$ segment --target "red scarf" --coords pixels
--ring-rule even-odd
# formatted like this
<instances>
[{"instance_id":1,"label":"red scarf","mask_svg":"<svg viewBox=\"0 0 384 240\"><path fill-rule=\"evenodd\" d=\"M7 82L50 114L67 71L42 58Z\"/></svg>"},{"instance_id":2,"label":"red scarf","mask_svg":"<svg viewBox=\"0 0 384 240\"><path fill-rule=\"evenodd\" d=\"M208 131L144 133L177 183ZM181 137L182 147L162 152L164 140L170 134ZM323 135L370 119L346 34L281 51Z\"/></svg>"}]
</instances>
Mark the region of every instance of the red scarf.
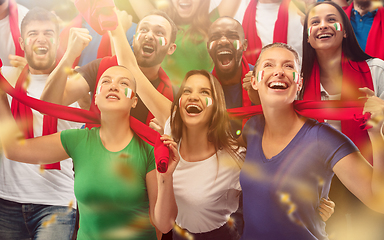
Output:
<instances>
[{"instance_id":1,"label":"red scarf","mask_svg":"<svg viewBox=\"0 0 384 240\"><path fill-rule=\"evenodd\" d=\"M21 48L19 42L20 32L18 20L18 12L17 3L14 1L16 0L9 0L9 17L10 29L12 37L15 47L15 55L22 57L24 57L24 52Z\"/></svg>"},{"instance_id":2,"label":"red scarf","mask_svg":"<svg viewBox=\"0 0 384 240\"><path fill-rule=\"evenodd\" d=\"M82 26L82 22L83 18L80 14L75 18L74 18L68 26L64 28L60 34L60 40L59 47L57 53L56 61L58 64L62 58L67 48L70 30L72 27L81 28ZM108 33L105 33L102 37L101 42L100 42L97 54L97 58L102 58L112 56L110 40ZM80 56L76 58L76 59L72 66L74 68L79 65L78 64L80 59Z\"/></svg>"},{"instance_id":3,"label":"red scarf","mask_svg":"<svg viewBox=\"0 0 384 240\"><path fill-rule=\"evenodd\" d=\"M157 88L157 92L158 91L172 102L174 98L171 81L162 68L160 68L158 73L160 80L160 82ZM116 56L112 56L114 57L107 57L102 59L100 63L97 76L97 80L96 80L93 98L94 99L97 87L97 84L101 76L104 72L104 71L113 66L114 66L118 65ZM153 114L149 111L147 117L146 121L146 125L149 125L150 120L154 118ZM95 104L93 100L91 104L90 110L93 111L100 112ZM93 126L86 126L90 128L95 127Z\"/></svg>"},{"instance_id":4,"label":"red scarf","mask_svg":"<svg viewBox=\"0 0 384 240\"><path fill-rule=\"evenodd\" d=\"M15 99L12 99L11 106L11 110L14 118L22 124L24 131L25 138L34 138L33 123L33 116L32 111L30 107L21 103ZM52 117L44 114L43 119L43 135L47 135L52 134L57 132L57 118ZM25 94L27 90L22 86L25 86L25 82L27 78L29 73L28 69L30 68L27 64L23 70L18 79L15 88L16 90ZM43 165L41 166L45 169L56 169L60 170L60 162L56 163Z\"/></svg>"},{"instance_id":5,"label":"red scarf","mask_svg":"<svg viewBox=\"0 0 384 240\"><path fill-rule=\"evenodd\" d=\"M379 58L384 60L384 43L383 45L384 37L384 8L380 7L377 12L375 16L370 30L368 36L365 51L368 55ZM352 13L353 6L353 2L347 7L343 8L347 15L349 19Z\"/></svg>"},{"instance_id":6,"label":"red scarf","mask_svg":"<svg viewBox=\"0 0 384 240\"><path fill-rule=\"evenodd\" d=\"M342 101L357 100L361 96L365 96L357 88L367 87L372 90L374 90L371 73L368 64L364 61L358 62L348 61L343 58L342 63L342 68L343 74L341 96ZM355 143L367 160L372 164L372 149L368 134L366 130L360 130L359 125L356 121L350 120L343 120L341 123L341 131ZM321 100L320 81L320 69L316 60L312 69L311 78L307 82L303 98L305 100L313 100L317 101ZM329 119L324 116L323 119Z\"/></svg>"},{"instance_id":7,"label":"red scarf","mask_svg":"<svg viewBox=\"0 0 384 240\"><path fill-rule=\"evenodd\" d=\"M19 102L28 106L44 114L70 121L80 122L84 122L88 124L99 125L100 123L100 114L97 112L64 106L42 101L28 96L24 92L14 89L3 76L0 71L0 88L10 95ZM166 172L168 167L169 152L168 147L164 145L160 138L160 134L150 128L133 117L130 117L130 128L143 140L154 147L154 151L156 162L157 170L162 173Z\"/></svg>"},{"instance_id":8,"label":"red scarf","mask_svg":"<svg viewBox=\"0 0 384 240\"><path fill-rule=\"evenodd\" d=\"M262 48L262 43L260 38L257 33L256 20L256 12L257 0L251 0L246 10L244 15L242 24L244 31L245 35L245 39L248 39L248 47L244 54L246 58L250 64L255 65L259 55ZM278 42L287 43L288 27L288 11L290 0L282 0L279 9L277 19L275 23L273 39L273 43Z\"/></svg>"},{"instance_id":9,"label":"red scarf","mask_svg":"<svg viewBox=\"0 0 384 240\"><path fill-rule=\"evenodd\" d=\"M244 79L246 74L250 71L249 65L244 55L242 57L242 69L241 84L243 84L243 79ZM247 107L252 105L252 103L249 98L247 91L243 88L242 89L242 105L243 107ZM221 83L220 79L217 76L216 69L214 68L212 72L212 73L219 81ZM248 119L248 118L243 120L243 127L244 125Z\"/></svg>"}]
</instances>

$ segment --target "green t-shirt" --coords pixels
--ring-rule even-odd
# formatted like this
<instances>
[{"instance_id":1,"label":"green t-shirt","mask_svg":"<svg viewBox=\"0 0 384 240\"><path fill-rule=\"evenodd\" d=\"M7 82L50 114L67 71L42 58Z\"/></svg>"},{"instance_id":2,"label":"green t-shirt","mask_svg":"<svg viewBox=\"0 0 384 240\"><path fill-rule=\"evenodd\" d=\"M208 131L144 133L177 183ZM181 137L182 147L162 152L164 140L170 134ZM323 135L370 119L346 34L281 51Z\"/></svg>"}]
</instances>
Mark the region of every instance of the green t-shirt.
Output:
<instances>
[{"instance_id":1,"label":"green t-shirt","mask_svg":"<svg viewBox=\"0 0 384 240\"><path fill-rule=\"evenodd\" d=\"M72 129L61 132L61 138L62 144L68 155L73 159L75 172L75 184L74 188L76 197L78 204L80 216L78 240L90 239L94 240L141 239L156 239L156 233L154 228L149 221L149 202L146 184L146 174L155 169L155 161L153 147L144 142L135 134L130 143L122 150L118 152L110 152L103 146L99 134L99 128L94 128L90 130L86 129Z\"/></svg>"},{"instance_id":2,"label":"green t-shirt","mask_svg":"<svg viewBox=\"0 0 384 240\"><path fill-rule=\"evenodd\" d=\"M199 42L198 44L191 40L187 37L185 37L185 33L191 25L182 25L178 26L179 30L177 34L175 42L177 46L175 52L171 55L166 55L166 56L161 65L164 70L174 85L180 86L183 79L188 71L193 70L197 70L204 69L210 72L213 68L213 63L208 52L207 47L207 39L204 39L203 36L196 36ZM210 17L211 22L215 21L219 17L219 13L217 8L211 12Z\"/></svg>"}]
</instances>

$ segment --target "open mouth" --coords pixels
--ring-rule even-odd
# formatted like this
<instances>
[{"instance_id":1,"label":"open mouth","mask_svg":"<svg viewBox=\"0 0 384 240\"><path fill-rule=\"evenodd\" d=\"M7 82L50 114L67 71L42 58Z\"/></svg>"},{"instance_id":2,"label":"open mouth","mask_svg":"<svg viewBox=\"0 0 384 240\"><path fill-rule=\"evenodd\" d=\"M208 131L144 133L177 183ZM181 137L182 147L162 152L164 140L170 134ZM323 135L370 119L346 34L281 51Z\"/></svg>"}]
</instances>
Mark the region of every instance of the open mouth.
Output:
<instances>
[{"instance_id":1,"label":"open mouth","mask_svg":"<svg viewBox=\"0 0 384 240\"><path fill-rule=\"evenodd\" d=\"M115 94L109 94L105 97L108 99L113 99L120 100L120 98Z\"/></svg>"},{"instance_id":2,"label":"open mouth","mask_svg":"<svg viewBox=\"0 0 384 240\"><path fill-rule=\"evenodd\" d=\"M320 34L316 37L319 39L328 39L332 37L334 35L327 33L325 34Z\"/></svg>"},{"instance_id":3,"label":"open mouth","mask_svg":"<svg viewBox=\"0 0 384 240\"><path fill-rule=\"evenodd\" d=\"M191 104L187 106L186 109L187 113L192 114L198 114L202 112L202 108L200 106L192 104Z\"/></svg>"},{"instance_id":4,"label":"open mouth","mask_svg":"<svg viewBox=\"0 0 384 240\"><path fill-rule=\"evenodd\" d=\"M186 9L190 8L192 5L192 3L179 3L180 8L185 10Z\"/></svg>"},{"instance_id":5,"label":"open mouth","mask_svg":"<svg viewBox=\"0 0 384 240\"><path fill-rule=\"evenodd\" d=\"M149 45L144 45L143 48L143 52L149 54L153 53L154 51L154 50L153 46Z\"/></svg>"},{"instance_id":6,"label":"open mouth","mask_svg":"<svg viewBox=\"0 0 384 240\"><path fill-rule=\"evenodd\" d=\"M224 66L228 66L232 61L234 57L231 51L220 51L218 54L218 61Z\"/></svg>"},{"instance_id":7,"label":"open mouth","mask_svg":"<svg viewBox=\"0 0 384 240\"><path fill-rule=\"evenodd\" d=\"M287 83L281 82L272 82L268 84L268 87L272 89L276 89L283 90L287 89L288 87Z\"/></svg>"},{"instance_id":8,"label":"open mouth","mask_svg":"<svg viewBox=\"0 0 384 240\"><path fill-rule=\"evenodd\" d=\"M36 47L35 46L34 51L37 55L44 55L48 52L48 48L44 47Z\"/></svg>"}]
</instances>

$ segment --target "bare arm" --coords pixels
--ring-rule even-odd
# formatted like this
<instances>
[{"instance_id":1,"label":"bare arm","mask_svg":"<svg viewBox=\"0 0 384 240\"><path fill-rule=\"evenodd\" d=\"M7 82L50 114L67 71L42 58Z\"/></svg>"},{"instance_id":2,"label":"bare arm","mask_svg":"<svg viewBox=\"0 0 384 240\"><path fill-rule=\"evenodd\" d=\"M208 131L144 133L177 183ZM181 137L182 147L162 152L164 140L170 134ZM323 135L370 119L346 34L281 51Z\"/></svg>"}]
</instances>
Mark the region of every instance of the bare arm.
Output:
<instances>
[{"instance_id":1,"label":"bare arm","mask_svg":"<svg viewBox=\"0 0 384 240\"><path fill-rule=\"evenodd\" d=\"M130 3L133 9L140 20L150 13L150 12L154 10L155 8L151 2L152 1L146 0L129 0Z\"/></svg>"},{"instance_id":2,"label":"bare arm","mask_svg":"<svg viewBox=\"0 0 384 240\"><path fill-rule=\"evenodd\" d=\"M362 90L367 94L368 98L364 108L364 113L369 111L372 115L371 118L374 122L373 127L367 131L371 140L373 153L373 167L366 161L360 153L352 153L342 159L335 165L333 169L335 173L347 188L361 200L366 205L376 211L384 213L384 205L382 204L384 201L384 139L382 133L383 129L384 107L384 101L374 96L374 92L368 89Z\"/></svg>"},{"instance_id":3,"label":"bare arm","mask_svg":"<svg viewBox=\"0 0 384 240\"><path fill-rule=\"evenodd\" d=\"M16 161L34 164L45 164L54 163L65 159L69 157L61 144L60 133L58 133L41 137L29 139L23 139L20 131L10 111L8 100L6 95L3 91L0 95L0 124L2 127L0 133L0 137L5 156L10 159Z\"/></svg>"},{"instance_id":4,"label":"bare arm","mask_svg":"<svg viewBox=\"0 0 384 240\"><path fill-rule=\"evenodd\" d=\"M150 206L150 212L152 221L161 232L166 233L170 231L173 227L178 211L174 195L173 186L173 179L172 175L179 161L179 156L177 150L177 144L168 136L164 135L162 139L167 146L169 147L170 151L169 167L166 173L160 173L155 170L148 173L146 177Z\"/></svg>"},{"instance_id":5,"label":"bare arm","mask_svg":"<svg viewBox=\"0 0 384 240\"><path fill-rule=\"evenodd\" d=\"M119 26L115 30L111 32L114 43L115 50L117 58L119 65L122 65L129 69L135 77L137 85L137 92L143 102L149 110L155 117L159 122L162 127L164 127L166 121L170 115L171 101L164 96L156 90L140 69L138 65L135 57L132 51L126 38L122 27L119 22Z\"/></svg>"},{"instance_id":6,"label":"bare arm","mask_svg":"<svg viewBox=\"0 0 384 240\"><path fill-rule=\"evenodd\" d=\"M219 15L221 16L225 16L234 17L241 3L241 0L222 0L218 7Z\"/></svg>"},{"instance_id":7,"label":"bare arm","mask_svg":"<svg viewBox=\"0 0 384 240\"><path fill-rule=\"evenodd\" d=\"M46 101L63 105L69 105L83 97L89 92L89 86L83 77L78 73L73 74L72 67L75 60L81 53L91 40L91 37L88 30L84 28L71 28L66 52L58 65L49 76L40 99Z\"/></svg>"}]
</instances>

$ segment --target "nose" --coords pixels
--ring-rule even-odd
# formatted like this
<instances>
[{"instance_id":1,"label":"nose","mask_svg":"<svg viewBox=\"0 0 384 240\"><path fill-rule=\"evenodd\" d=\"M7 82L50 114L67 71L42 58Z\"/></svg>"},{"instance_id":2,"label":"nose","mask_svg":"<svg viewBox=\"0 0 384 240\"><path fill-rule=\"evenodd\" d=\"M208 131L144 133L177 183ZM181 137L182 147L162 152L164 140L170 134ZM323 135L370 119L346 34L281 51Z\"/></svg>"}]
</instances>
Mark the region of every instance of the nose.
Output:
<instances>
[{"instance_id":1,"label":"nose","mask_svg":"<svg viewBox=\"0 0 384 240\"><path fill-rule=\"evenodd\" d=\"M193 91L189 94L188 99L190 101L197 101L198 99L197 92Z\"/></svg>"},{"instance_id":2,"label":"nose","mask_svg":"<svg viewBox=\"0 0 384 240\"><path fill-rule=\"evenodd\" d=\"M328 29L328 24L324 21L326 20L322 20L321 22L320 20L319 29L320 30L324 30Z\"/></svg>"},{"instance_id":3,"label":"nose","mask_svg":"<svg viewBox=\"0 0 384 240\"><path fill-rule=\"evenodd\" d=\"M154 38L153 32L151 30L149 31L146 33L145 32L145 37L146 41L152 41Z\"/></svg>"},{"instance_id":4,"label":"nose","mask_svg":"<svg viewBox=\"0 0 384 240\"><path fill-rule=\"evenodd\" d=\"M44 35L45 34L38 34L37 38L37 42L40 43L44 43L48 40L47 39Z\"/></svg>"},{"instance_id":5,"label":"nose","mask_svg":"<svg viewBox=\"0 0 384 240\"><path fill-rule=\"evenodd\" d=\"M218 44L223 45L230 44L230 42L227 37L223 35L224 36L220 36L222 37L218 40Z\"/></svg>"},{"instance_id":6,"label":"nose","mask_svg":"<svg viewBox=\"0 0 384 240\"><path fill-rule=\"evenodd\" d=\"M273 75L277 77L281 77L285 76L285 72L284 71L281 67L277 67L274 72Z\"/></svg>"},{"instance_id":7,"label":"nose","mask_svg":"<svg viewBox=\"0 0 384 240\"><path fill-rule=\"evenodd\" d=\"M109 87L110 89L110 91L117 91L117 84L114 82L112 82Z\"/></svg>"}]
</instances>

